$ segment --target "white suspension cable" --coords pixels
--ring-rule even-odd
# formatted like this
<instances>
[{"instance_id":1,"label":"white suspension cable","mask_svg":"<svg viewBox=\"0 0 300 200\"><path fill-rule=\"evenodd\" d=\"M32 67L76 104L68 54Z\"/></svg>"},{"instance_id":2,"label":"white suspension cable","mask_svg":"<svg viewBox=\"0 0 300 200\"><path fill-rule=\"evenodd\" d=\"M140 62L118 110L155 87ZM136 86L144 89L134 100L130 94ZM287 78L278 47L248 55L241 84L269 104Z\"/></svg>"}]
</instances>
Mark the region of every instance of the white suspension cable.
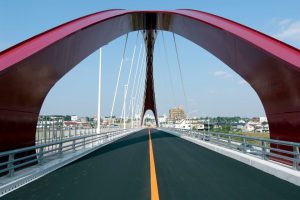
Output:
<instances>
[{"instance_id":1,"label":"white suspension cable","mask_svg":"<svg viewBox=\"0 0 300 200\"><path fill-rule=\"evenodd\" d=\"M124 98L123 107L125 108L126 101L126 97L128 88L128 85L124 85ZM126 109L124 109L123 122L123 129L126 129Z\"/></svg>"},{"instance_id":2,"label":"white suspension cable","mask_svg":"<svg viewBox=\"0 0 300 200\"><path fill-rule=\"evenodd\" d=\"M180 75L181 83L184 95L185 105L186 103L187 115L189 112L188 106L186 93L183 80L181 66L179 58L179 55L176 42L175 35L173 32L173 37L176 53L177 61Z\"/></svg>"},{"instance_id":3,"label":"white suspension cable","mask_svg":"<svg viewBox=\"0 0 300 200\"><path fill-rule=\"evenodd\" d=\"M138 56L138 58L136 67L134 79L132 87L131 95L131 99L129 107L129 111L131 108L131 128L133 128L133 117L134 119L133 108L135 107L133 107L135 99L134 100L133 94L135 89L137 73L139 68L140 59L142 48L142 44L141 44Z\"/></svg>"},{"instance_id":4,"label":"white suspension cable","mask_svg":"<svg viewBox=\"0 0 300 200\"><path fill-rule=\"evenodd\" d=\"M122 114L123 113L126 113L126 106L127 94L130 81L131 77L132 70L134 58L135 58L135 53L138 39L139 31L137 33L136 40L134 48L132 57L131 62L129 74L127 82L127 89L125 91L124 102L122 110ZM125 122L126 115L124 114L124 120Z\"/></svg>"},{"instance_id":5,"label":"white suspension cable","mask_svg":"<svg viewBox=\"0 0 300 200\"><path fill-rule=\"evenodd\" d=\"M169 80L171 88L173 103L175 105L176 105L176 101L174 89L172 78L171 69L169 68L171 68L168 60L168 56L166 46L164 34L163 30L162 32L161 30L163 42L164 52L165 56L164 57L167 65L168 73Z\"/></svg>"},{"instance_id":6,"label":"white suspension cable","mask_svg":"<svg viewBox=\"0 0 300 200\"><path fill-rule=\"evenodd\" d=\"M143 82L145 83L141 84L140 94L139 99L140 99L138 109L137 111L139 116L141 116L143 111L144 99L145 95L144 97L145 93L143 92L145 92L146 82L146 74L147 64L145 64L144 72L143 75L144 75L142 80L144 80ZM139 125L141 122L142 118L140 118L140 120Z\"/></svg>"},{"instance_id":7,"label":"white suspension cable","mask_svg":"<svg viewBox=\"0 0 300 200\"><path fill-rule=\"evenodd\" d=\"M140 87L141 83L142 73L144 66L145 61L145 57L143 57L142 60L140 70L139 72L138 81L134 97L135 99L134 106L133 104L134 108L134 113L136 112L136 108L139 98L138 100L138 95L137 97ZM143 54L144 56L145 54L145 49Z\"/></svg>"},{"instance_id":8,"label":"white suspension cable","mask_svg":"<svg viewBox=\"0 0 300 200\"><path fill-rule=\"evenodd\" d=\"M138 102L137 102L135 110L136 110L136 114L140 114L138 115L141 116L140 107L141 106L143 102L143 98L144 96L142 94L144 90L143 91L144 87L143 87L145 84L146 68L146 58L144 58L143 67L142 65L143 72L140 78L141 81L140 82L138 94L137 99ZM144 80L144 84L142 83L143 81L141 80Z\"/></svg>"},{"instance_id":9,"label":"white suspension cable","mask_svg":"<svg viewBox=\"0 0 300 200\"><path fill-rule=\"evenodd\" d=\"M133 98L133 94L135 90L135 84L136 86L135 82L136 84L137 73L139 69L140 59L140 57L142 49L142 44L141 44L138 57L136 68L135 73L133 85L133 87L131 91L131 100ZM132 105L131 103L129 106L129 110L132 106Z\"/></svg>"},{"instance_id":10,"label":"white suspension cable","mask_svg":"<svg viewBox=\"0 0 300 200\"><path fill-rule=\"evenodd\" d=\"M114 95L112 107L110 115L110 124L112 121L112 117L114 109L116 97L118 89L120 76L121 74L123 63L124 60L126 47L128 38L128 34L127 32L126 36L124 48L122 57L119 69L119 71L118 75L117 82Z\"/></svg>"}]
</instances>

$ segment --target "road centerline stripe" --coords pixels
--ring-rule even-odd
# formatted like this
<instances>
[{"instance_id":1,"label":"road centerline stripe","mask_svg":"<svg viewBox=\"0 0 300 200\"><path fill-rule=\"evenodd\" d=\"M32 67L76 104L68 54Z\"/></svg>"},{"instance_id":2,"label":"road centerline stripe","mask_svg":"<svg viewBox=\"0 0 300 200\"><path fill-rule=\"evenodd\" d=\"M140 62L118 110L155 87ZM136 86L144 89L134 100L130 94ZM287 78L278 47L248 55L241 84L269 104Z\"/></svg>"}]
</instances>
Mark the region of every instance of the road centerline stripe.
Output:
<instances>
[{"instance_id":1,"label":"road centerline stripe","mask_svg":"<svg viewBox=\"0 0 300 200\"><path fill-rule=\"evenodd\" d=\"M149 140L149 147L150 165L150 172L151 190L151 200L159 200L159 196L158 189L156 173L154 157L152 143L150 131L150 128L148 128Z\"/></svg>"}]
</instances>

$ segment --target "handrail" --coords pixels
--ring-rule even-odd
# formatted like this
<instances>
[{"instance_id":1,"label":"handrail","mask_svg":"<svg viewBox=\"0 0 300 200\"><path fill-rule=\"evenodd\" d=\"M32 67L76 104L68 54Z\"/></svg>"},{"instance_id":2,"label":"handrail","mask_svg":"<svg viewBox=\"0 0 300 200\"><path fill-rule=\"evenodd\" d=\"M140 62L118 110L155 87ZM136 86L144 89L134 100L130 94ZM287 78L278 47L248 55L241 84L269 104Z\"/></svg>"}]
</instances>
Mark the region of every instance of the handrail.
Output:
<instances>
[{"instance_id":1,"label":"handrail","mask_svg":"<svg viewBox=\"0 0 300 200\"><path fill-rule=\"evenodd\" d=\"M41 144L33 146L26 147L13 150L5 151L0 153L0 157L6 156L6 154L13 154L20 153L25 151L29 151L37 148L46 147L50 145L56 145L62 143L85 138L100 135L102 134L116 132L122 130L129 130L127 129L117 129L119 130L114 130L110 132L111 131L104 132L93 134L84 135L71 137L72 138L63 139L59 141L57 141Z\"/></svg>"},{"instance_id":2,"label":"handrail","mask_svg":"<svg viewBox=\"0 0 300 200\"><path fill-rule=\"evenodd\" d=\"M183 129L169 128L160 128L163 130L168 130L177 134L184 135L205 141L231 149L238 150L243 153L245 153L257 156L265 160L273 159L277 159L281 162L290 166L292 165L292 168L296 170L300 170L300 155L299 151L300 147L300 143L285 141L271 139L250 137L241 135L224 133L199 131ZM277 148L276 145L281 145L281 148ZM250 143L251 147L245 147ZM253 144L254 142L259 144ZM284 145L285 149L282 148Z\"/></svg>"},{"instance_id":3,"label":"handrail","mask_svg":"<svg viewBox=\"0 0 300 200\"><path fill-rule=\"evenodd\" d=\"M12 176L15 170L20 168L24 166L27 166L31 164L40 164L44 163L45 159L57 155L61 155L65 152L72 151L76 151L76 150L85 148L92 143L99 141L110 141L118 136L128 132L136 130L137 129L123 129L119 128L114 130L107 129L100 133L96 133L95 129L90 129L89 134L71 137L57 141L50 142L33 146L26 147L18 149L6 151L0 153L0 158L7 157L7 158L4 162L0 162L0 175L7 175L2 173L8 172L8 176ZM15 155L25 152L30 152L30 154L22 157L15 158Z\"/></svg>"}]
</instances>

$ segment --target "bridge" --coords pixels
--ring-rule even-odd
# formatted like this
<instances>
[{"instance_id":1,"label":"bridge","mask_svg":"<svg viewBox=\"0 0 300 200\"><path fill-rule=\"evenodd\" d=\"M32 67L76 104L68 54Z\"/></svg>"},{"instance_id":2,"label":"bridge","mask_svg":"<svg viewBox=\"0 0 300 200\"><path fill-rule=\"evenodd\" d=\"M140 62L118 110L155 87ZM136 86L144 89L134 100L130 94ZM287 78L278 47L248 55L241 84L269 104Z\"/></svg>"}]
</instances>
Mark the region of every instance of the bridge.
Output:
<instances>
[{"instance_id":1,"label":"bridge","mask_svg":"<svg viewBox=\"0 0 300 200\"><path fill-rule=\"evenodd\" d=\"M295 199L300 193L299 150L300 146L299 121L299 111L300 87L299 82L300 54L299 50L252 29L224 18L196 10L149 11L107 10L79 18L40 34L0 53L0 93L4 94L0 100L0 184L0 195L8 199L55 199L121 199L263 199ZM158 127L153 71L153 52L156 36L159 31L169 31L185 37L208 51L225 63L245 79L257 93L264 105L270 128L270 139L263 139L227 134ZM138 126L105 129L98 124L98 129L80 130L67 130L50 128L48 132L51 138L36 139L39 112L46 96L55 83L59 80L79 62L104 45L118 37L134 30L143 35L145 46L145 83L140 112L141 120ZM144 116L147 110L151 110L156 120L156 128L142 128ZM239 149L242 143L249 144L256 141L255 151L251 152ZM125 89L123 112L125 125L126 111L127 84ZM117 82L111 115L112 118L114 104L119 82ZM124 57L123 52L118 78L122 69ZM59 139L53 139L58 132L60 135ZM178 52L176 50L178 64L180 69Z\"/></svg>"}]
</instances>

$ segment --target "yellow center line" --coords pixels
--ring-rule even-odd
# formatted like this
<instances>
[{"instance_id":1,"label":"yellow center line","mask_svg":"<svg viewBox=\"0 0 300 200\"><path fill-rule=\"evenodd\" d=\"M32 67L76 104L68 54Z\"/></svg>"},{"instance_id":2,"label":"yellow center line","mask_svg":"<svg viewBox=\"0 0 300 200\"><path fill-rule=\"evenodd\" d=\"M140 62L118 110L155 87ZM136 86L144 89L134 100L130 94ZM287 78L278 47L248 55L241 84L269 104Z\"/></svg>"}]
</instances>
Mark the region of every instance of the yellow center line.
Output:
<instances>
[{"instance_id":1,"label":"yellow center line","mask_svg":"<svg viewBox=\"0 0 300 200\"><path fill-rule=\"evenodd\" d=\"M148 128L149 138L149 147L150 163L150 169L151 185L151 200L159 200L159 195L157 183L156 173L154 157L152 145L151 135L150 132L150 128Z\"/></svg>"}]
</instances>

